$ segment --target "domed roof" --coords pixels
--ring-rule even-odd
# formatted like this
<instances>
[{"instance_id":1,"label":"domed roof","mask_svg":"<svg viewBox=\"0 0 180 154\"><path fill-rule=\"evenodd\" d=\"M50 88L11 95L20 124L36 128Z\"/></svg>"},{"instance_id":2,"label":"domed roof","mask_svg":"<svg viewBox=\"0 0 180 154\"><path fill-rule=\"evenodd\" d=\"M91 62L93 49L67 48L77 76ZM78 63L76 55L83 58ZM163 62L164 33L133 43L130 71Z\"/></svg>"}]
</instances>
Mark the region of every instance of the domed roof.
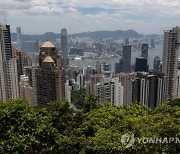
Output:
<instances>
[{"instance_id":1,"label":"domed roof","mask_svg":"<svg viewBox=\"0 0 180 154\"><path fill-rule=\"evenodd\" d=\"M46 41L42 46L43 47L50 48L54 48L55 47L50 41Z\"/></svg>"},{"instance_id":2,"label":"domed roof","mask_svg":"<svg viewBox=\"0 0 180 154\"><path fill-rule=\"evenodd\" d=\"M43 62L48 63L54 63L54 60L50 57L52 56L47 56L44 60Z\"/></svg>"}]
</instances>

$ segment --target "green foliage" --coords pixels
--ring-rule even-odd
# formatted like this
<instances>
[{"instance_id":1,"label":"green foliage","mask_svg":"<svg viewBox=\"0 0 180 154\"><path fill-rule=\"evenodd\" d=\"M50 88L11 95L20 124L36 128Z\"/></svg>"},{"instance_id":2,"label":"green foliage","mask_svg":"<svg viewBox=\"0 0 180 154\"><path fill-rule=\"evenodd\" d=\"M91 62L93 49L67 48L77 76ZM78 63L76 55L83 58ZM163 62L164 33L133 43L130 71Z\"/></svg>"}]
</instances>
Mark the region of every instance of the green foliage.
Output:
<instances>
[{"instance_id":1,"label":"green foliage","mask_svg":"<svg viewBox=\"0 0 180 154\"><path fill-rule=\"evenodd\" d=\"M134 103L121 107L115 107L110 105L109 101L97 106L99 97L91 95L87 98L83 104L83 112L78 112L69 108L69 103L65 101L53 101L44 106L37 108L31 108L25 100L10 100L6 102L0 102L0 153L46 153L79 154L77 153L86 154L90 153L103 154L112 154L117 153L136 154L143 153L147 154L158 153L177 153L180 151L179 144L147 144L139 143L136 141L132 147L126 148L121 144L121 137L126 133L132 132L136 138L147 137L180 137L180 100L175 100L164 104L154 109L149 108L140 104Z\"/></svg>"},{"instance_id":2,"label":"green foliage","mask_svg":"<svg viewBox=\"0 0 180 154\"><path fill-rule=\"evenodd\" d=\"M132 147L128 148L124 148L121 143L121 137L123 134L131 132L134 133L135 137L155 137L159 138L168 137L180 137L180 107L172 107L168 104L164 104L156 109L152 110L139 104L135 104L129 105L122 107L114 107L108 104L104 104L96 110L91 110L90 112L86 113L82 123L77 132L81 141L82 152L85 153L103 153L101 154L108 153L136 153L138 154L143 152L151 154L154 153L177 153L180 149L178 144L145 144L136 142Z\"/></svg>"},{"instance_id":3,"label":"green foliage","mask_svg":"<svg viewBox=\"0 0 180 154\"><path fill-rule=\"evenodd\" d=\"M90 95L89 95L86 99L83 105L83 110L84 112L88 112L97 108L98 108L98 103L99 97L98 96Z\"/></svg>"},{"instance_id":4,"label":"green foliage","mask_svg":"<svg viewBox=\"0 0 180 154\"><path fill-rule=\"evenodd\" d=\"M71 95L72 103L79 109L81 109L83 106L85 101L86 93L85 89L79 89L81 90L74 91L73 90Z\"/></svg>"},{"instance_id":5,"label":"green foliage","mask_svg":"<svg viewBox=\"0 0 180 154\"><path fill-rule=\"evenodd\" d=\"M57 151L59 147L59 143L58 143L60 139L57 130L51 126L51 122L47 116L41 116L36 113L30 106L29 108L28 102L21 100L10 100L6 102L0 102L0 124L1 122L0 129L0 153L33 153L48 152Z\"/></svg>"}]
</instances>

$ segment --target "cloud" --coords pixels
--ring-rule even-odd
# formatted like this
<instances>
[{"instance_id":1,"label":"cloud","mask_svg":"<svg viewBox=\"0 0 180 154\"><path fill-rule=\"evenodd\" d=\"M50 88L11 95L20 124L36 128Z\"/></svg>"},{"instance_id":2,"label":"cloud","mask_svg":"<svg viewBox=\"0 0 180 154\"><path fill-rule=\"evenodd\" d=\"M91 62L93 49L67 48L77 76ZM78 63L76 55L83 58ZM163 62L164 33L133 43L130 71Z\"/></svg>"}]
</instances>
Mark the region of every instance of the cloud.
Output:
<instances>
[{"instance_id":1,"label":"cloud","mask_svg":"<svg viewBox=\"0 0 180 154\"><path fill-rule=\"evenodd\" d=\"M111 30L120 29L126 30L127 29L134 29L142 33L146 32L157 33L157 32L161 33L163 29L168 27L174 26L180 24L180 21L176 19L180 18L180 0L0 0L0 12L5 12L12 24L17 25L22 23L22 27L29 27L23 29L27 32L35 32L51 31L50 28L59 31L59 27L68 27L70 33L86 31L102 30L107 29ZM35 29L30 29L28 24L35 24L37 23L40 22L39 25L36 25L37 30ZM46 23L45 27L41 25L42 21Z\"/></svg>"}]
</instances>

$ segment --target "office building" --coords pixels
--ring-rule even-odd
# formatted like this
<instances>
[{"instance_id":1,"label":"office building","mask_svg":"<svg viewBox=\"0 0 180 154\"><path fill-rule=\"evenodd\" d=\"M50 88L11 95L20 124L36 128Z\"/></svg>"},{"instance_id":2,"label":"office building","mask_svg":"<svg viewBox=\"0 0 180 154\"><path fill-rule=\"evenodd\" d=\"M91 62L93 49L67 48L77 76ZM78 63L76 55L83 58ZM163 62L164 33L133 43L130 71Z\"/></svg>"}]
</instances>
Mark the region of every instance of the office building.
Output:
<instances>
[{"instance_id":1,"label":"office building","mask_svg":"<svg viewBox=\"0 0 180 154\"><path fill-rule=\"evenodd\" d=\"M96 72L97 74L101 74L102 71L101 64L98 60L96 63Z\"/></svg>"},{"instance_id":2,"label":"office building","mask_svg":"<svg viewBox=\"0 0 180 154\"><path fill-rule=\"evenodd\" d=\"M151 48L155 49L155 44L154 39L151 39Z\"/></svg>"},{"instance_id":3,"label":"office building","mask_svg":"<svg viewBox=\"0 0 180 154\"><path fill-rule=\"evenodd\" d=\"M141 49L142 47L141 53L141 57L148 59L148 44L146 43L144 44L142 44Z\"/></svg>"},{"instance_id":4,"label":"office building","mask_svg":"<svg viewBox=\"0 0 180 154\"><path fill-rule=\"evenodd\" d=\"M166 77L167 77L167 81L166 88L167 93L166 97L171 100L177 98L176 89L177 70L177 65L179 49L180 41L180 27L175 27L170 30L168 30L164 31L164 39L163 56L163 63L162 70Z\"/></svg>"},{"instance_id":5,"label":"office building","mask_svg":"<svg viewBox=\"0 0 180 154\"><path fill-rule=\"evenodd\" d=\"M21 27L17 27L16 29L17 37L17 49L21 51L22 51L23 47L23 44L21 32Z\"/></svg>"},{"instance_id":6,"label":"office building","mask_svg":"<svg viewBox=\"0 0 180 154\"><path fill-rule=\"evenodd\" d=\"M123 46L123 50L122 65L122 72L129 73L131 72L131 45L125 45Z\"/></svg>"},{"instance_id":7,"label":"office building","mask_svg":"<svg viewBox=\"0 0 180 154\"><path fill-rule=\"evenodd\" d=\"M63 67L66 69L69 64L68 53L68 43L67 36L68 38L67 33L67 31L64 27L61 31L61 44L62 58Z\"/></svg>"},{"instance_id":8,"label":"office building","mask_svg":"<svg viewBox=\"0 0 180 154\"><path fill-rule=\"evenodd\" d=\"M153 70L156 72L160 72L161 70L161 60L157 55L154 59L154 65Z\"/></svg>"},{"instance_id":9,"label":"office building","mask_svg":"<svg viewBox=\"0 0 180 154\"><path fill-rule=\"evenodd\" d=\"M135 72L148 72L147 58L139 57L140 58L136 58L135 68Z\"/></svg>"},{"instance_id":10,"label":"office building","mask_svg":"<svg viewBox=\"0 0 180 154\"><path fill-rule=\"evenodd\" d=\"M122 59L119 59L119 62L115 62L115 74L121 73L122 71Z\"/></svg>"}]
</instances>

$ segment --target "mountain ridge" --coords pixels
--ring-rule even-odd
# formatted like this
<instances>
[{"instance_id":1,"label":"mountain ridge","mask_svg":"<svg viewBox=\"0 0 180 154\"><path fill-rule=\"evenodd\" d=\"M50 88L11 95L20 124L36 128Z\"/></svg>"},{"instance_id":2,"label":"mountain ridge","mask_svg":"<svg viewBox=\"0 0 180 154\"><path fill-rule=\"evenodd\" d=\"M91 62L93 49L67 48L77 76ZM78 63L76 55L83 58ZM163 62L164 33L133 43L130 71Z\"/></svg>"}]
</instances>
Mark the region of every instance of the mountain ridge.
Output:
<instances>
[{"instance_id":1,"label":"mountain ridge","mask_svg":"<svg viewBox=\"0 0 180 154\"><path fill-rule=\"evenodd\" d=\"M74 38L77 37L88 37L93 39L97 39L112 38L116 39L121 38L138 38L142 35L131 29L130 30L122 31L124 30L107 31L105 30L101 31L87 32L78 33L69 35L69 36ZM59 34L51 32L45 32L47 33L36 35L30 35L24 34L22 35L22 39L25 41L33 41L35 40L44 41L48 39L52 41L56 41L56 39L60 39L61 34ZM14 43L17 40L16 33L11 33L11 38Z\"/></svg>"}]
</instances>

